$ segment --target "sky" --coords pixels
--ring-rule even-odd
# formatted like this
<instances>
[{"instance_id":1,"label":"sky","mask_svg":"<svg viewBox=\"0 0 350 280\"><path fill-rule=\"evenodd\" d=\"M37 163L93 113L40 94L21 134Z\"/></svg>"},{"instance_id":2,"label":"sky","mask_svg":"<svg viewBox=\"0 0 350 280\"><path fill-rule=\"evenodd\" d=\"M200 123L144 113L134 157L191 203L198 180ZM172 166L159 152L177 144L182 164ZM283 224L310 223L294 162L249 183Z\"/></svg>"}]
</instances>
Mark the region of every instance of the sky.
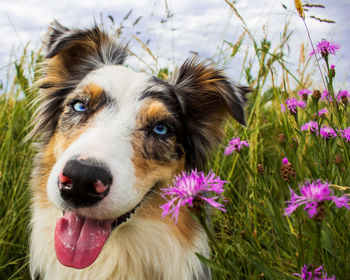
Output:
<instances>
[{"instance_id":1,"label":"sky","mask_svg":"<svg viewBox=\"0 0 350 280\"><path fill-rule=\"evenodd\" d=\"M168 67L172 69L194 53L198 53L201 57L219 59L219 50L229 46L222 41L236 42L243 31L240 20L232 12L224 0L202 0L198 1L178 0L140 0L136 1L124 0L64 0L56 1L48 0L44 1L36 0L0 0L0 35L2 39L0 45L0 79L4 76L4 72L10 61L22 54L24 46L29 42L29 48L35 50L41 47L43 39L51 22L55 19L67 27L84 28L92 26L95 21L100 22L101 18L110 27L112 23L108 16L112 16L117 28L124 17L131 11L130 15L123 23L123 31L122 40L129 43L130 48L138 57L132 56L127 62L132 68L148 70L154 68ZM300 46L303 41L310 49L305 28L294 7L294 0L236 0L235 6L251 31L255 38L260 39L267 33L274 46L279 43L285 22L290 20L289 29L293 32L292 39L288 46L286 59L291 67L297 68ZM348 18L350 13L350 0L318 1L309 0L308 2L326 5L326 9L314 8L307 13L307 22L314 44L323 38L339 43L342 47L332 61L336 66L338 82L344 86L350 81L350 55L348 51L350 47L350 27ZM246 49L252 49L252 42L246 37L241 49L234 59L227 64L222 63L235 81L241 79L241 67ZM311 19L310 15L333 20L336 24L327 24ZM144 50L136 38L147 44L156 60ZM141 17L136 25L132 25Z\"/></svg>"}]
</instances>

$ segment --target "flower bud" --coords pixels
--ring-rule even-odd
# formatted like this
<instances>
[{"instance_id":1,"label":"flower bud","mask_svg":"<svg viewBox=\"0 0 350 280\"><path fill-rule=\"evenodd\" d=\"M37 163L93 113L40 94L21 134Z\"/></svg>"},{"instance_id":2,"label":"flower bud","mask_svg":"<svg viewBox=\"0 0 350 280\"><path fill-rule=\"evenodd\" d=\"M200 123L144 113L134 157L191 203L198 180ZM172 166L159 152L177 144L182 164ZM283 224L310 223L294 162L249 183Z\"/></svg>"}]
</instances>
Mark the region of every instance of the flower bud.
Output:
<instances>
[{"instance_id":1,"label":"flower bud","mask_svg":"<svg viewBox=\"0 0 350 280\"><path fill-rule=\"evenodd\" d=\"M331 65L331 68L329 70L329 76L330 78L334 78L335 76L335 70L334 65Z\"/></svg>"},{"instance_id":2,"label":"flower bud","mask_svg":"<svg viewBox=\"0 0 350 280\"><path fill-rule=\"evenodd\" d=\"M339 154L337 154L334 159L334 163L337 165L340 165L342 162L342 156Z\"/></svg>"},{"instance_id":3,"label":"flower bud","mask_svg":"<svg viewBox=\"0 0 350 280\"><path fill-rule=\"evenodd\" d=\"M321 92L318 90L314 90L312 96L313 99L317 101L321 98Z\"/></svg>"},{"instance_id":4,"label":"flower bud","mask_svg":"<svg viewBox=\"0 0 350 280\"><path fill-rule=\"evenodd\" d=\"M258 164L257 167L257 172L261 175L265 174L264 173L264 166L262 164Z\"/></svg>"},{"instance_id":5,"label":"flower bud","mask_svg":"<svg viewBox=\"0 0 350 280\"><path fill-rule=\"evenodd\" d=\"M283 134L279 134L278 142L279 141L281 143L285 143L286 139L285 135Z\"/></svg>"}]
</instances>

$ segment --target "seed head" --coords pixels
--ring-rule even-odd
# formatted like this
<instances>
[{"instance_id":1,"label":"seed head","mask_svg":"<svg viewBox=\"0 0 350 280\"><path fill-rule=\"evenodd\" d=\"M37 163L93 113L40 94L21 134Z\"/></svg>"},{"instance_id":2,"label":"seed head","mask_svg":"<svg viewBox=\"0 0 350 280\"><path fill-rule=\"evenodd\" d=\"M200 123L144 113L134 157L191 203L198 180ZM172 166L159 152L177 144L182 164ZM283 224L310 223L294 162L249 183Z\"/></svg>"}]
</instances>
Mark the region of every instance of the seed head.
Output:
<instances>
[{"instance_id":1,"label":"seed head","mask_svg":"<svg viewBox=\"0 0 350 280\"><path fill-rule=\"evenodd\" d=\"M282 159L281 176L283 177L284 181L289 182L296 177L296 174L294 169L292 165L288 160L286 157Z\"/></svg>"},{"instance_id":2,"label":"seed head","mask_svg":"<svg viewBox=\"0 0 350 280\"><path fill-rule=\"evenodd\" d=\"M283 134L279 134L278 142L279 141L281 143L285 143L286 139L285 135Z\"/></svg>"},{"instance_id":3,"label":"seed head","mask_svg":"<svg viewBox=\"0 0 350 280\"><path fill-rule=\"evenodd\" d=\"M302 2L299 0L295 0L295 6L297 11L299 15L302 19L305 19L305 15Z\"/></svg>"},{"instance_id":4,"label":"seed head","mask_svg":"<svg viewBox=\"0 0 350 280\"><path fill-rule=\"evenodd\" d=\"M337 165L340 165L342 162L342 156L339 154L337 154L334 159L334 163Z\"/></svg>"},{"instance_id":5,"label":"seed head","mask_svg":"<svg viewBox=\"0 0 350 280\"><path fill-rule=\"evenodd\" d=\"M321 92L318 90L314 90L312 96L313 99L317 101L321 98Z\"/></svg>"},{"instance_id":6,"label":"seed head","mask_svg":"<svg viewBox=\"0 0 350 280\"><path fill-rule=\"evenodd\" d=\"M264 173L264 166L262 164L258 164L257 167L257 172L261 175L265 174Z\"/></svg>"}]
</instances>

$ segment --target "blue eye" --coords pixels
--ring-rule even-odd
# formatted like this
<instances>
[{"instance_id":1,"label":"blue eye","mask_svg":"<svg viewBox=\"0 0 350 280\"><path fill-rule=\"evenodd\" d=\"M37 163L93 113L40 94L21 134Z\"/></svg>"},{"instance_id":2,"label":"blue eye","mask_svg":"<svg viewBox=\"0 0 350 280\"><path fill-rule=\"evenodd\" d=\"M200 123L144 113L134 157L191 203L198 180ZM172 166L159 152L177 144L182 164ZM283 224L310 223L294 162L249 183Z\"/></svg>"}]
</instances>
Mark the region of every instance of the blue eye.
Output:
<instances>
[{"instance_id":1,"label":"blue eye","mask_svg":"<svg viewBox=\"0 0 350 280\"><path fill-rule=\"evenodd\" d=\"M163 124L159 123L161 124L157 124L153 129L153 133L154 131L155 133L160 135L164 135L168 133L168 129L167 125Z\"/></svg>"},{"instance_id":2,"label":"blue eye","mask_svg":"<svg viewBox=\"0 0 350 280\"><path fill-rule=\"evenodd\" d=\"M75 111L80 112L85 112L86 110L85 104L83 102L79 101L76 101L72 103L72 105Z\"/></svg>"}]
</instances>

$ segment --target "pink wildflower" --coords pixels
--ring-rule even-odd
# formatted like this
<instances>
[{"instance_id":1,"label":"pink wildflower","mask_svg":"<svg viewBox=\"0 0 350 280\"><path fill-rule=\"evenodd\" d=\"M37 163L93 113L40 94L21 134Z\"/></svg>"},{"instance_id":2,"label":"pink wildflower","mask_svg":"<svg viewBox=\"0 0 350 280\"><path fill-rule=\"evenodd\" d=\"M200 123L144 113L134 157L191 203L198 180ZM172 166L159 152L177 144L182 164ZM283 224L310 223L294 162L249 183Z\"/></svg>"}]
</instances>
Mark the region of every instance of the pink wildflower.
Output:
<instances>
[{"instance_id":1,"label":"pink wildflower","mask_svg":"<svg viewBox=\"0 0 350 280\"><path fill-rule=\"evenodd\" d=\"M308 96L313 92L307 89L302 89L298 92L299 93L297 94L301 96L303 100L307 100Z\"/></svg>"},{"instance_id":2,"label":"pink wildflower","mask_svg":"<svg viewBox=\"0 0 350 280\"><path fill-rule=\"evenodd\" d=\"M249 144L246 140L242 141L241 142L239 137L236 138L233 138L229 143L224 153L225 155L229 155L233 153L234 152L239 152L244 146L249 147Z\"/></svg>"},{"instance_id":3,"label":"pink wildflower","mask_svg":"<svg viewBox=\"0 0 350 280\"><path fill-rule=\"evenodd\" d=\"M282 160L282 164L285 165L289 163L289 161L287 157L284 157Z\"/></svg>"},{"instance_id":4,"label":"pink wildflower","mask_svg":"<svg viewBox=\"0 0 350 280\"><path fill-rule=\"evenodd\" d=\"M344 103L348 103L350 98L350 93L349 95L348 91L344 90L342 91L340 91L337 96L336 98L338 103L342 102Z\"/></svg>"},{"instance_id":5,"label":"pink wildflower","mask_svg":"<svg viewBox=\"0 0 350 280\"><path fill-rule=\"evenodd\" d=\"M321 96L321 100L324 101L332 102L333 100L332 96L330 95L328 90L324 90Z\"/></svg>"},{"instance_id":6,"label":"pink wildflower","mask_svg":"<svg viewBox=\"0 0 350 280\"><path fill-rule=\"evenodd\" d=\"M319 116L321 117L326 115L327 113L328 115L328 111L325 107L324 109L321 109L318 113Z\"/></svg>"},{"instance_id":7,"label":"pink wildflower","mask_svg":"<svg viewBox=\"0 0 350 280\"><path fill-rule=\"evenodd\" d=\"M300 280L336 280L335 276L328 277L326 272L324 271L323 266L321 266L317 268L313 271L309 271L309 266L311 265L304 265L301 271L301 274L294 273L294 275L301 277Z\"/></svg>"},{"instance_id":8,"label":"pink wildflower","mask_svg":"<svg viewBox=\"0 0 350 280\"><path fill-rule=\"evenodd\" d=\"M281 108L281 112L285 112L286 110L286 109L284 104L280 104Z\"/></svg>"},{"instance_id":9,"label":"pink wildflower","mask_svg":"<svg viewBox=\"0 0 350 280\"><path fill-rule=\"evenodd\" d=\"M314 121L309 121L311 122L308 122L301 126L301 131L310 131L315 133L318 134L318 123Z\"/></svg>"},{"instance_id":10,"label":"pink wildflower","mask_svg":"<svg viewBox=\"0 0 350 280\"><path fill-rule=\"evenodd\" d=\"M193 202L195 198L199 198L205 201L213 207L225 212L224 206L216 200L222 197L223 190L223 185L228 182L222 180L211 171L206 175L202 172L197 172L197 170L193 170L188 174L183 171L179 176L175 176L173 182L173 186L161 189L163 192L162 196L167 202L161 206L163 210L162 218L169 214L173 214L170 216L175 219L175 223L177 223L180 207L186 205L186 204L193 208ZM206 193L215 193L214 197L208 197Z\"/></svg>"},{"instance_id":11,"label":"pink wildflower","mask_svg":"<svg viewBox=\"0 0 350 280\"><path fill-rule=\"evenodd\" d=\"M345 139L346 142L350 142L350 127L346 128L342 130L340 130L341 134L341 137Z\"/></svg>"},{"instance_id":12,"label":"pink wildflower","mask_svg":"<svg viewBox=\"0 0 350 280\"><path fill-rule=\"evenodd\" d=\"M325 126L326 127L322 127L320 130L321 137L325 139L326 140L330 139L331 138L335 138L337 135L333 128L329 127L330 126Z\"/></svg>"},{"instance_id":13,"label":"pink wildflower","mask_svg":"<svg viewBox=\"0 0 350 280\"><path fill-rule=\"evenodd\" d=\"M301 195L297 195L290 187L291 198L290 201L287 201L287 207L283 210L285 211L284 215L289 215L293 213L300 205L305 205L304 210L308 212L310 218L317 214L317 208L318 204L324 201L329 200L333 201L338 208L345 207L350 211L350 207L348 204L348 199L345 195L340 197L334 196L331 191L329 183L322 183L320 179L311 183L307 181L303 185L299 185Z\"/></svg>"},{"instance_id":14,"label":"pink wildflower","mask_svg":"<svg viewBox=\"0 0 350 280\"><path fill-rule=\"evenodd\" d=\"M297 93L302 96L305 94L309 95L313 92L307 89L302 89Z\"/></svg>"},{"instance_id":15,"label":"pink wildflower","mask_svg":"<svg viewBox=\"0 0 350 280\"><path fill-rule=\"evenodd\" d=\"M315 50L313 51L309 54L310 56L314 54L314 53L319 54L320 54L324 57L328 56L328 54L336 55L335 54L335 53L340 47L340 45L339 44L331 43L324 39L322 39L317 45Z\"/></svg>"},{"instance_id":16,"label":"pink wildflower","mask_svg":"<svg viewBox=\"0 0 350 280\"><path fill-rule=\"evenodd\" d=\"M293 97L291 98L290 98L285 101L287 108L290 112L290 113L295 114L297 113L297 107L299 107L303 109L306 107L306 103L304 101L300 100L299 101L295 98ZM283 104L281 104L282 109L282 112L285 112L285 105Z\"/></svg>"}]
</instances>

